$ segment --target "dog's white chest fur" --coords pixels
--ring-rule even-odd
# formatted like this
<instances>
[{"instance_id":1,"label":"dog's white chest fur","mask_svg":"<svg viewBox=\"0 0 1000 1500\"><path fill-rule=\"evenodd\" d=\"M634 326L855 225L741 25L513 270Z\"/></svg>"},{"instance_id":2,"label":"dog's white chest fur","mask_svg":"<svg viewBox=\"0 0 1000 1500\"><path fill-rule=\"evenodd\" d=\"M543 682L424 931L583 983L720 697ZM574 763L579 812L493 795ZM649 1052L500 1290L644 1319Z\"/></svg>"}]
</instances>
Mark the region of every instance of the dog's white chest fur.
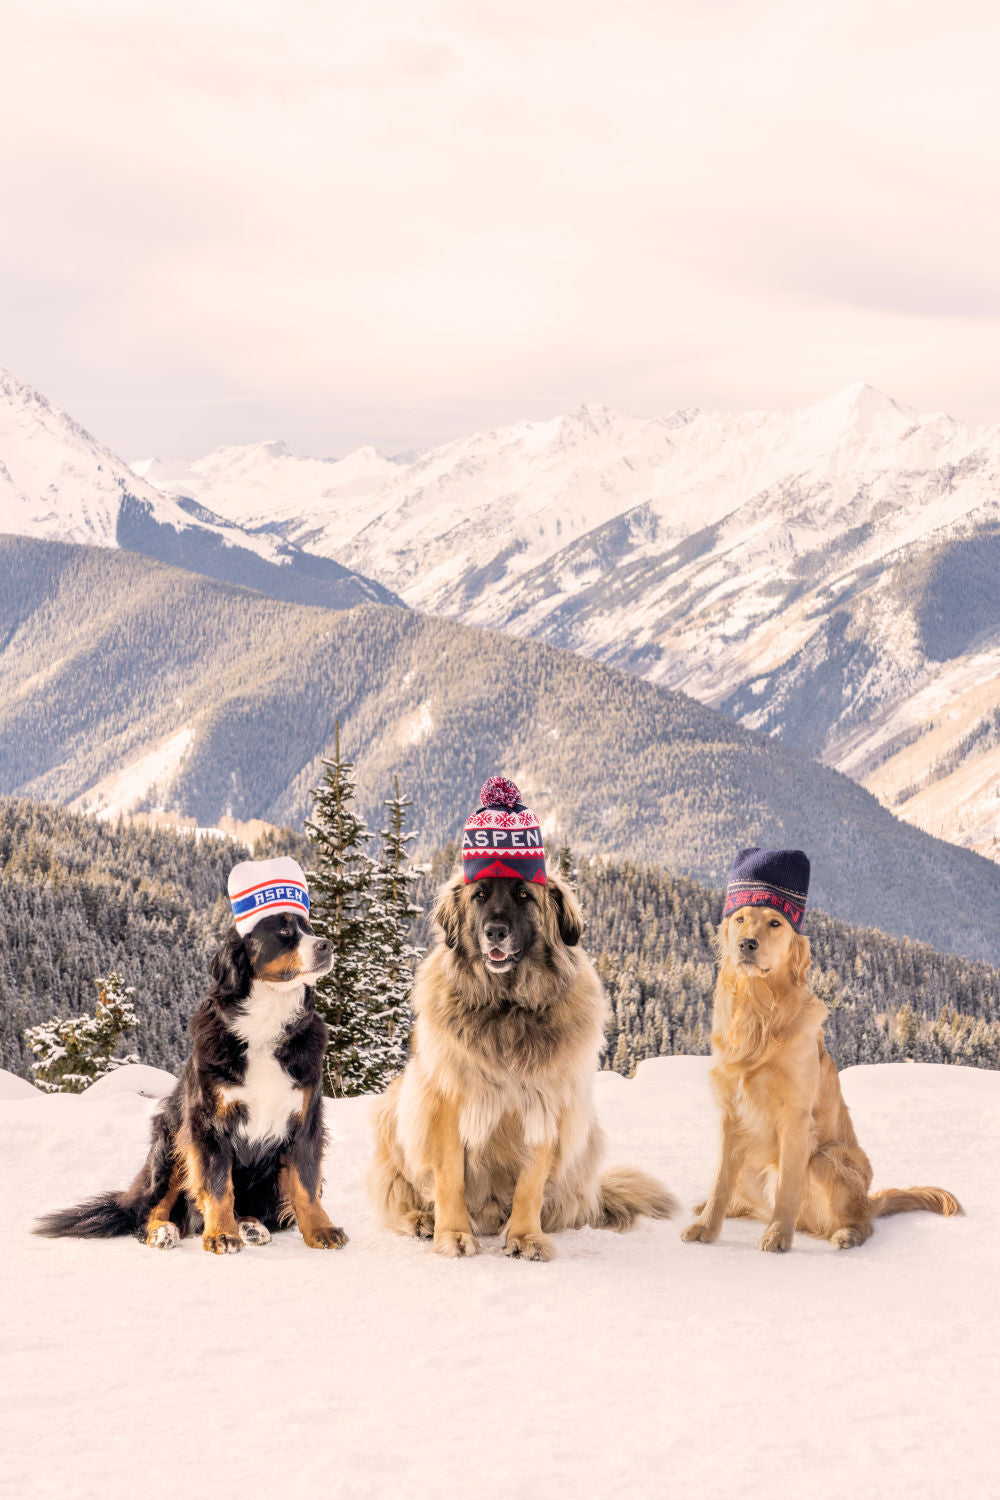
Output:
<instances>
[{"instance_id":1,"label":"dog's white chest fur","mask_svg":"<svg viewBox=\"0 0 1000 1500\"><path fill-rule=\"evenodd\" d=\"M247 1044L246 1071L243 1084L220 1088L219 1097L225 1104L244 1104L248 1115L240 1130L249 1141L282 1140L289 1134L289 1121L302 1107L304 1094L273 1055L286 1028L301 1010L304 999L304 985L274 985L255 982L241 1014L232 1025L231 1031Z\"/></svg>"}]
</instances>

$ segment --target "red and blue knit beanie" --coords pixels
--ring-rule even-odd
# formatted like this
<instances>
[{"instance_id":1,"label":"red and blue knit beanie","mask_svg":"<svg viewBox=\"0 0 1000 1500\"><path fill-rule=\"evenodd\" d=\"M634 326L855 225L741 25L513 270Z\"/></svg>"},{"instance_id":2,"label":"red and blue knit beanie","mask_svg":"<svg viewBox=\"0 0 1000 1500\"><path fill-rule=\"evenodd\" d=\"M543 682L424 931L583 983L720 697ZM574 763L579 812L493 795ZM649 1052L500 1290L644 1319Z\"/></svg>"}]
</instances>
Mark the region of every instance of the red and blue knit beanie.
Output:
<instances>
[{"instance_id":1,"label":"red and blue knit beanie","mask_svg":"<svg viewBox=\"0 0 1000 1500\"><path fill-rule=\"evenodd\" d=\"M785 917L796 931L801 933L810 879L810 861L802 850L770 850L751 846L738 852L732 864L727 885L723 918L742 907L767 905Z\"/></svg>"},{"instance_id":2,"label":"red and blue knit beanie","mask_svg":"<svg viewBox=\"0 0 1000 1500\"><path fill-rule=\"evenodd\" d=\"M522 804L518 787L506 777L495 775L486 780L480 794L481 806L465 822L462 844L462 859L465 884L489 877L518 879L530 883L547 884L545 857L540 826L534 813Z\"/></svg>"}]
</instances>

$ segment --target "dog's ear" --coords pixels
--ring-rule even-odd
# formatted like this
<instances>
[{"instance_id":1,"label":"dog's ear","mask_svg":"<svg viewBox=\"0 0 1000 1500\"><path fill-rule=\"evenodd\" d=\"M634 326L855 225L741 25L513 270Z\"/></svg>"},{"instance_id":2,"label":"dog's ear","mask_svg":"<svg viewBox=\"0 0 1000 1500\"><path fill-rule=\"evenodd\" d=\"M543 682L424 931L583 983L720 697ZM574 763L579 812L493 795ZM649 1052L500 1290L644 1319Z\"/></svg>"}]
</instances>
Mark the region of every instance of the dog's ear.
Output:
<instances>
[{"instance_id":1,"label":"dog's ear","mask_svg":"<svg viewBox=\"0 0 1000 1500\"><path fill-rule=\"evenodd\" d=\"M460 935L461 917L459 902L459 897L465 883L463 875L460 871L440 890L432 919L440 930L447 946L453 950L457 947Z\"/></svg>"},{"instance_id":2,"label":"dog's ear","mask_svg":"<svg viewBox=\"0 0 1000 1500\"><path fill-rule=\"evenodd\" d=\"M811 964L811 951L809 939L801 934L793 933L789 965L789 972L794 983L803 984Z\"/></svg>"},{"instance_id":3,"label":"dog's ear","mask_svg":"<svg viewBox=\"0 0 1000 1500\"><path fill-rule=\"evenodd\" d=\"M715 946L718 959L720 963L725 959L728 945L729 924L732 918L728 916L722 919L715 934Z\"/></svg>"},{"instance_id":4,"label":"dog's ear","mask_svg":"<svg viewBox=\"0 0 1000 1500\"><path fill-rule=\"evenodd\" d=\"M227 933L221 945L212 958L210 964L210 974L215 983L217 998L245 998L249 991L252 975L251 965L243 940L236 927L232 926Z\"/></svg>"},{"instance_id":5,"label":"dog's ear","mask_svg":"<svg viewBox=\"0 0 1000 1500\"><path fill-rule=\"evenodd\" d=\"M549 875L546 887L555 906L560 936L566 946L574 946L578 944L585 930L585 924L581 910L573 891L559 879Z\"/></svg>"}]
</instances>

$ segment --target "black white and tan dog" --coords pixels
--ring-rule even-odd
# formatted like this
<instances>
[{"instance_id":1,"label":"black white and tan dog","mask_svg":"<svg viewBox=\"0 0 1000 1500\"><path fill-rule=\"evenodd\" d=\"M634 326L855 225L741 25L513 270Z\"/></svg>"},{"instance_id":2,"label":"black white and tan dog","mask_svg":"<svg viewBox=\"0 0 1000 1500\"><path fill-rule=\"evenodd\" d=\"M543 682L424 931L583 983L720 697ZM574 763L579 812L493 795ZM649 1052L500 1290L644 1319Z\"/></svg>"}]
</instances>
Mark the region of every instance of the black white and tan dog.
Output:
<instances>
[{"instance_id":1,"label":"black white and tan dog","mask_svg":"<svg viewBox=\"0 0 1000 1500\"><path fill-rule=\"evenodd\" d=\"M192 1050L177 1085L153 1120L148 1158L131 1186L40 1219L35 1232L48 1236L106 1237L132 1234L154 1248L173 1248L184 1235L201 1231L203 1249L221 1255L268 1242L272 1231L294 1220L309 1247L341 1248L348 1236L331 1222L320 1203L323 1147L322 1070L328 1030L316 1011L310 986L331 969L331 944L311 931L306 881L295 860L283 858L237 864L228 881L235 922L211 962L212 989L190 1019Z\"/></svg>"},{"instance_id":2,"label":"black white and tan dog","mask_svg":"<svg viewBox=\"0 0 1000 1500\"><path fill-rule=\"evenodd\" d=\"M591 961L579 946L584 924L570 888L547 872L540 825L510 780L493 776L482 789L480 808L467 820L463 840L463 869L441 890L435 914L438 942L417 971L413 995L415 1022L412 1055L403 1074L391 1084L377 1111L375 1158L369 1181L382 1221L396 1232L432 1239L435 1251L453 1257L477 1254L480 1235L504 1234L506 1255L547 1261L555 1249L547 1231L590 1226L627 1230L641 1213L662 1219L671 1213L674 1201L658 1181L635 1169L600 1170L605 1140L594 1109L593 1084L609 1015L607 1000Z\"/></svg>"}]
</instances>

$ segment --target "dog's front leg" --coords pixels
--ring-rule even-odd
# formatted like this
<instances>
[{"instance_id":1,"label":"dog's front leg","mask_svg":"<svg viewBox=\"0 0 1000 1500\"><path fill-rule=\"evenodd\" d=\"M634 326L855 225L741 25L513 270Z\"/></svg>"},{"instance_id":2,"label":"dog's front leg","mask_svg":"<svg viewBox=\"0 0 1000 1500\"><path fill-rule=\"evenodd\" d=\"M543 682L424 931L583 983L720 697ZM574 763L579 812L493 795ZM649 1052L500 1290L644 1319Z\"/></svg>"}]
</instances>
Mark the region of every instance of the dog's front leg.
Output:
<instances>
[{"instance_id":1,"label":"dog's front leg","mask_svg":"<svg viewBox=\"0 0 1000 1500\"><path fill-rule=\"evenodd\" d=\"M512 1210L507 1229L504 1249L506 1255L539 1261L550 1260L555 1253L554 1242L541 1230L541 1211L545 1186L549 1174L554 1148L552 1143L544 1143L535 1147L530 1161L518 1177L514 1193Z\"/></svg>"},{"instance_id":2,"label":"dog's front leg","mask_svg":"<svg viewBox=\"0 0 1000 1500\"><path fill-rule=\"evenodd\" d=\"M235 1214L231 1153L219 1140L206 1136L189 1142L183 1149L185 1188L203 1218L202 1245L206 1251L217 1254L238 1253L243 1247Z\"/></svg>"},{"instance_id":3,"label":"dog's front leg","mask_svg":"<svg viewBox=\"0 0 1000 1500\"><path fill-rule=\"evenodd\" d=\"M341 1248L349 1241L345 1231L332 1223L319 1200L320 1184L320 1160L293 1160L282 1165L278 1177L278 1190L282 1205L282 1218L289 1214L294 1216L297 1226L307 1246L322 1249Z\"/></svg>"},{"instance_id":4,"label":"dog's front leg","mask_svg":"<svg viewBox=\"0 0 1000 1500\"><path fill-rule=\"evenodd\" d=\"M452 1258L479 1254L480 1246L473 1232L468 1212L465 1185L465 1151L460 1132L458 1109L454 1101L439 1096L431 1119L428 1140L430 1163L433 1175L434 1229L433 1248L438 1253Z\"/></svg>"},{"instance_id":5,"label":"dog's front leg","mask_svg":"<svg viewBox=\"0 0 1000 1500\"><path fill-rule=\"evenodd\" d=\"M772 1219L759 1243L759 1249L770 1252L787 1251L791 1246L801 1204L809 1155L809 1111L794 1110L784 1114L778 1123L779 1155L778 1170Z\"/></svg>"},{"instance_id":6,"label":"dog's front leg","mask_svg":"<svg viewBox=\"0 0 1000 1500\"><path fill-rule=\"evenodd\" d=\"M733 1122L724 1113L722 1123L722 1136L718 1169L711 1193L699 1217L683 1231L681 1237L684 1241L710 1243L717 1239L726 1215L743 1158L739 1134Z\"/></svg>"},{"instance_id":7,"label":"dog's front leg","mask_svg":"<svg viewBox=\"0 0 1000 1500\"><path fill-rule=\"evenodd\" d=\"M279 1219L284 1223L293 1217L307 1247L323 1249L340 1249L349 1241L346 1232L331 1221L320 1201L322 1189L322 1165L324 1141L322 1096L317 1087L306 1085L300 1118L288 1146L283 1153L277 1179L277 1187L280 1204Z\"/></svg>"}]
</instances>

